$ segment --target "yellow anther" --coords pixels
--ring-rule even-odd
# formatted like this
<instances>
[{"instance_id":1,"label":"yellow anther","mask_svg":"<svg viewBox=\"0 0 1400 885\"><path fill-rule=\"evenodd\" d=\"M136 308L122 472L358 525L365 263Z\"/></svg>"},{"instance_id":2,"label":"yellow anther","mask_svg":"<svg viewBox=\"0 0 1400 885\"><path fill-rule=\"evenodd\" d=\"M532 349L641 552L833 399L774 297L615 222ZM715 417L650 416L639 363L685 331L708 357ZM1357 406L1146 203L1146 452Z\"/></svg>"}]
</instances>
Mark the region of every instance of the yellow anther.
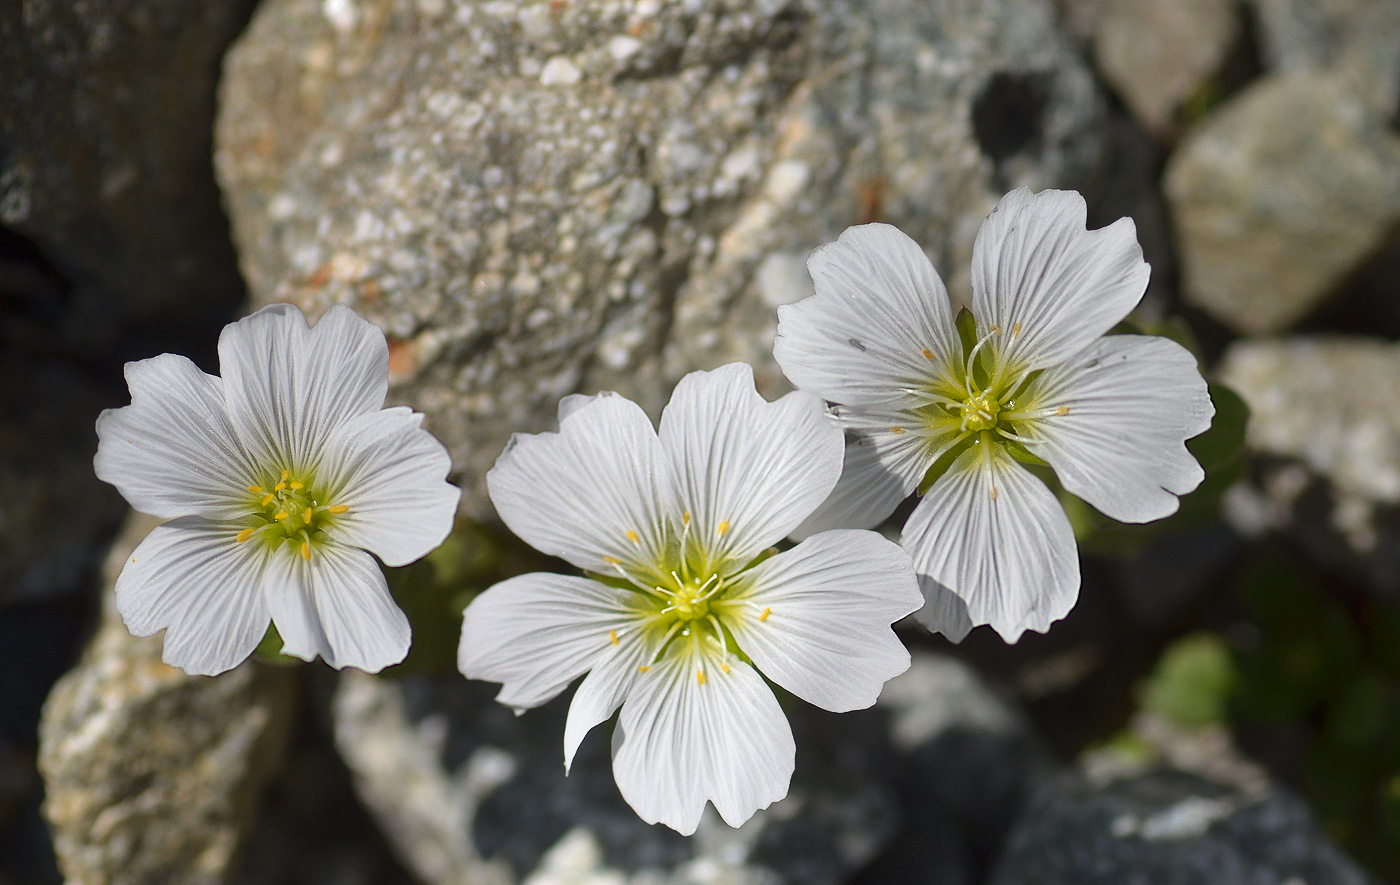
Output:
<instances>
[{"instance_id":1,"label":"yellow anther","mask_svg":"<svg viewBox=\"0 0 1400 885\"><path fill-rule=\"evenodd\" d=\"M340 504L332 505L327 508L327 511L332 514L341 514L349 511L348 505Z\"/></svg>"},{"instance_id":2,"label":"yellow anther","mask_svg":"<svg viewBox=\"0 0 1400 885\"><path fill-rule=\"evenodd\" d=\"M706 678L705 674L703 670L697 670L697 680L698 684L703 685L706 683Z\"/></svg>"},{"instance_id":3,"label":"yellow anther","mask_svg":"<svg viewBox=\"0 0 1400 885\"><path fill-rule=\"evenodd\" d=\"M288 517L288 513L285 511L280 511L275 513L273 519L279 521L284 520Z\"/></svg>"},{"instance_id":4,"label":"yellow anther","mask_svg":"<svg viewBox=\"0 0 1400 885\"><path fill-rule=\"evenodd\" d=\"M1055 414L1058 416L1064 416L1070 414L1070 407L1066 406L1061 406L1056 410Z\"/></svg>"},{"instance_id":5,"label":"yellow anther","mask_svg":"<svg viewBox=\"0 0 1400 885\"><path fill-rule=\"evenodd\" d=\"M628 530L626 533L626 537L635 545L640 545L640 537L634 530Z\"/></svg>"},{"instance_id":6,"label":"yellow anther","mask_svg":"<svg viewBox=\"0 0 1400 885\"><path fill-rule=\"evenodd\" d=\"M717 527L716 531L719 536L723 536L727 534L730 528L730 522L727 520L723 520Z\"/></svg>"},{"instance_id":7,"label":"yellow anther","mask_svg":"<svg viewBox=\"0 0 1400 885\"><path fill-rule=\"evenodd\" d=\"M989 495L991 500L995 501L998 496L998 488L992 485L989 489Z\"/></svg>"},{"instance_id":8,"label":"yellow anther","mask_svg":"<svg viewBox=\"0 0 1400 885\"><path fill-rule=\"evenodd\" d=\"M290 475L290 470L284 470L281 475L281 480L284 482L288 480Z\"/></svg>"},{"instance_id":9,"label":"yellow anther","mask_svg":"<svg viewBox=\"0 0 1400 885\"><path fill-rule=\"evenodd\" d=\"M314 509L308 506L304 511L302 516L303 522L310 523L314 516Z\"/></svg>"},{"instance_id":10,"label":"yellow anther","mask_svg":"<svg viewBox=\"0 0 1400 885\"><path fill-rule=\"evenodd\" d=\"M683 512L683 523L688 526L692 519L690 511Z\"/></svg>"},{"instance_id":11,"label":"yellow anther","mask_svg":"<svg viewBox=\"0 0 1400 885\"><path fill-rule=\"evenodd\" d=\"M652 668L647 665L643 665L638 667L639 673L647 673Z\"/></svg>"},{"instance_id":12,"label":"yellow anther","mask_svg":"<svg viewBox=\"0 0 1400 885\"><path fill-rule=\"evenodd\" d=\"M731 672L730 666L726 663L722 663L721 666L722 672L727 674Z\"/></svg>"},{"instance_id":13,"label":"yellow anther","mask_svg":"<svg viewBox=\"0 0 1400 885\"><path fill-rule=\"evenodd\" d=\"M765 608L759 617L759 621L765 621L770 616L771 612L771 607L765 607Z\"/></svg>"},{"instance_id":14,"label":"yellow anther","mask_svg":"<svg viewBox=\"0 0 1400 885\"><path fill-rule=\"evenodd\" d=\"M606 554L603 558L604 562L613 565L621 565L621 560L615 557Z\"/></svg>"},{"instance_id":15,"label":"yellow anther","mask_svg":"<svg viewBox=\"0 0 1400 885\"><path fill-rule=\"evenodd\" d=\"M269 493L260 501L260 506L265 506L274 499L275 495L270 493Z\"/></svg>"},{"instance_id":16,"label":"yellow anther","mask_svg":"<svg viewBox=\"0 0 1400 885\"><path fill-rule=\"evenodd\" d=\"M299 481L291 481L288 487L293 490L299 490L304 488L304 484Z\"/></svg>"},{"instance_id":17,"label":"yellow anther","mask_svg":"<svg viewBox=\"0 0 1400 885\"><path fill-rule=\"evenodd\" d=\"M263 493L265 490L261 486L253 485L248 487L248 491L254 493Z\"/></svg>"},{"instance_id":18,"label":"yellow anther","mask_svg":"<svg viewBox=\"0 0 1400 885\"><path fill-rule=\"evenodd\" d=\"M933 352L926 348L921 349L921 353L927 360L931 362L935 361L935 356Z\"/></svg>"},{"instance_id":19,"label":"yellow anther","mask_svg":"<svg viewBox=\"0 0 1400 885\"><path fill-rule=\"evenodd\" d=\"M889 429L890 433L897 435L903 434L907 431L901 427L890 427Z\"/></svg>"},{"instance_id":20,"label":"yellow anther","mask_svg":"<svg viewBox=\"0 0 1400 885\"><path fill-rule=\"evenodd\" d=\"M609 640L613 646L619 646L619 641L617 636L615 630L609 630Z\"/></svg>"},{"instance_id":21,"label":"yellow anther","mask_svg":"<svg viewBox=\"0 0 1400 885\"><path fill-rule=\"evenodd\" d=\"M257 529L252 528L248 528L239 532L236 537L237 542L242 543L250 539Z\"/></svg>"},{"instance_id":22,"label":"yellow anther","mask_svg":"<svg viewBox=\"0 0 1400 885\"><path fill-rule=\"evenodd\" d=\"M1001 330L998 325L993 324L989 328L990 331L995 334L1001 334Z\"/></svg>"},{"instance_id":23,"label":"yellow anther","mask_svg":"<svg viewBox=\"0 0 1400 885\"><path fill-rule=\"evenodd\" d=\"M1012 338L1019 337L1022 327L1021 323L1018 322L1014 324L1012 331Z\"/></svg>"},{"instance_id":24,"label":"yellow anther","mask_svg":"<svg viewBox=\"0 0 1400 885\"><path fill-rule=\"evenodd\" d=\"M306 561L310 561L311 557L311 548L308 540L304 540L301 546L300 550L302 558Z\"/></svg>"},{"instance_id":25,"label":"yellow anther","mask_svg":"<svg viewBox=\"0 0 1400 885\"><path fill-rule=\"evenodd\" d=\"M284 482L279 482L274 486L273 491L278 492L285 490L287 488L287 484Z\"/></svg>"}]
</instances>

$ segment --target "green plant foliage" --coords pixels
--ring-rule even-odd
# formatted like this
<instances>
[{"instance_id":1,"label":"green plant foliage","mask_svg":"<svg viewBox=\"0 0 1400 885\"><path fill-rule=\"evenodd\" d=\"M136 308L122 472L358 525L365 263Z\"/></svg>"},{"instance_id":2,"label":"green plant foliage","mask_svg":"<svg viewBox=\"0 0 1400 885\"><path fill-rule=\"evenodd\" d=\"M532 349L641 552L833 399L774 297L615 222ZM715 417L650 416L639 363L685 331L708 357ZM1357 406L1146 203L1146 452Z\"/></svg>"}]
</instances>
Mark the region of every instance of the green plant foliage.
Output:
<instances>
[{"instance_id":1,"label":"green plant foliage","mask_svg":"<svg viewBox=\"0 0 1400 885\"><path fill-rule=\"evenodd\" d=\"M474 597L493 584L525 572L549 569L551 561L529 548L502 526L459 519L445 542L425 558L403 568L385 569L392 595L408 617L413 629L413 644L404 662L383 672L391 678L420 673L454 672L463 611Z\"/></svg>"},{"instance_id":2,"label":"green plant foliage","mask_svg":"<svg viewBox=\"0 0 1400 885\"><path fill-rule=\"evenodd\" d=\"M1197 727L1225 722L1228 705L1237 682L1233 658L1227 643L1218 634L1200 633L1178 639L1166 649L1153 672L1139 690L1141 707L1183 727Z\"/></svg>"}]
</instances>

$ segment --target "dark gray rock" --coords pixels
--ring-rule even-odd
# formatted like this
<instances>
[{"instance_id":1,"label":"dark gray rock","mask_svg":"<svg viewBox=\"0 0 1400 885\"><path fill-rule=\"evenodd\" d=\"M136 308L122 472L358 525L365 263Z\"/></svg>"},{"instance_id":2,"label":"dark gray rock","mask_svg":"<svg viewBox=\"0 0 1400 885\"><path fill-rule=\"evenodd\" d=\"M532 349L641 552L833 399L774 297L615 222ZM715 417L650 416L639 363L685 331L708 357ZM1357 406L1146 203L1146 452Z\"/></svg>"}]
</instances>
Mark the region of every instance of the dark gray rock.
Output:
<instances>
[{"instance_id":1,"label":"dark gray rock","mask_svg":"<svg viewBox=\"0 0 1400 885\"><path fill-rule=\"evenodd\" d=\"M992 885L1249 885L1365 885L1371 880L1344 854L1325 839L1304 803L1276 787L1255 795L1234 790L1186 774L1162 771L1097 787L1075 774L1047 780L1034 795L1011 834L1004 855L990 881Z\"/></svg>"},{"instance_id":2,"label":"dark gray rock","mask_svg":"<svg viewBox=\"0 0 1400 885\"><path fill-rule=\"evenodd\" d=\"M1106 104L1081 56L1058 28L1051 0L732 0L705 4L587 0L454 4L397 0L267 0L230 56L220 116L217 162L255 304L291 300L314 313L339 300L359 308L391 335L393 394L431 415L434 429L452 451L468 510L485 507L481 478L512 432L547 429L562 394L614 388L658 409L669 385L687 371L738 359L754 363L765 391L786 387L771 357L775 307L811 292L803 261L807 252L859 221L889 220L925 245L955 292L965 295L971 246L981 220L1004 191L1016 185L1090 187L1113 165Z\"/></svg>"},{"instance_id":3,"label":"dark gray rock","mask_svg":"<svg viewBox=\"0 0 1400 885\"><path fill-rule=\"evenodd\" d=\"M1045 759L1018 714L962 664L920 652L910 672L890 682L877 708L836 716L787 697L784 701L799 749L790 795L735 830L710 813L690 840L662 826L646 826L622 800L613 781L606 725L586 739L567 778L560 763L567 696L518 717L494 701L495 686L451 677L415 677L394 681L344 674L334 704L337 742L363 799L409 866L429 883L608 882L650 885L710 882L807 885L845 882L863 868L870 883L931 882L962 885L995 849L1016 811L1030 775ZM929 879L928 860L943 878Z\"/></svg>"},{"instance_id":4,"label":"dark gray rock","mask_svg":"<svg viewBox=\"0 0 1400 885\"><path fill-rule=\"evenodd\" d=\"M0 223L36 242L65 274L105 304L107 325L124 315L147 321L178 316L197 318L214 304L227 311L242 295L235 260L213 178L211 160L215 81L224 49L248 19L254 0L119 0L115 2L24 0L0 5L0 93L6 97L0 108Z\"/></svg>"}]
</instances>

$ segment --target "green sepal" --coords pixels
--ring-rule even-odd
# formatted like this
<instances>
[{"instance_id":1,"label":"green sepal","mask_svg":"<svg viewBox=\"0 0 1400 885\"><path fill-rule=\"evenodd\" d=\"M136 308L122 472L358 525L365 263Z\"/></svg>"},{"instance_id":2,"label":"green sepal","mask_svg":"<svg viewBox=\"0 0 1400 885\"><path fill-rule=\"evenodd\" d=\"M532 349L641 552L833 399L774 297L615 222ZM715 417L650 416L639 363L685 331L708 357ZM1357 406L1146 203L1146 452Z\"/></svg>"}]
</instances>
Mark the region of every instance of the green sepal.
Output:
<instances>
[{"instance_id":1,"label":"green sepal","mask_svg":"<svg viewBox=\"0 0 1400 885\"><path fill-rule=\"evenodd\" d=\"M960 455L977 442L975 437L970 437L966 440L954 446L937 459L928 469L917 487L917 494L921 496L925 494L943 474L947 471Z\"/></svg>"},{"instance_id":2,"label":"green sepal","mask_svg":"<svg viewBox=\"0 0 1400 885\"><path fill-rule=\"evenodd\" d=\"M1003 439L1002 443L1008 452L1014 459L1023 464L1034 467L1050 468L1049 464L1026 448L1024 444L1015 440Z\"/></svg>"},{"instance_id":3,"label":"green sepal","mask_svg":"<svg viewBox=\"0 0 1400 885\"><path fill-rule=\"evenodd\" d=\"M962 347L962 359L964 362L975 346L979 338L976 318L967 307L962 307L955 318L955 325Z\"/></svg>"}]
</instances>

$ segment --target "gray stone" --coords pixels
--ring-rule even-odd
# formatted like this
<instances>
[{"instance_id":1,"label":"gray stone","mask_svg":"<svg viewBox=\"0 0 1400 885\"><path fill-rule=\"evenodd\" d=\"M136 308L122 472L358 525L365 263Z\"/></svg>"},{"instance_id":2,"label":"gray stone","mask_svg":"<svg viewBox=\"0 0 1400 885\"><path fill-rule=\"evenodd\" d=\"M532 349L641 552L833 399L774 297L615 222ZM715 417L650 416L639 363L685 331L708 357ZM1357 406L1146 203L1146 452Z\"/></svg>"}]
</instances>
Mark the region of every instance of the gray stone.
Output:
<instances>
[{"instance_id":1,"label":"gray stone","mask_svg":"<svg viewBox=\"0 0 1400 885\"><path fill-rule=\"evenodd\" d=\"M1336 523L1360 551L1375 546L1368 528L1370 511L1379 506L1400 506L1400 345L1381 340L1336 336L1236 342L1225 354L1219 368L1220 378L1238 392L1251 409L1246 442L1253 452L1300 463L1314 476L1326 480L1337 500Z\"/></svg>"},{"instance_id":2,"label":"gray stone","mask_svg":"<svg viewBox=\"0 0 1400 885\"><path fill-rule=\"evenodd\" d=\"M40 726L39 766L47 792L44 806L60 867L69 882L87 885L153 885L175 881L213 885L226 881L261 788L279 758L291 709L292 671L250 662L218 677L191 677L160 662L161 637L131 637L109 605L97 634L78 665L55 686L46 703ZM154 521L137 516L115 544L107 566L109 582Z\"/></svg>"},{"instance_id":3,"label":"gray stone","mask_svg":"<svg viewBox=\"0 0 1400 885\"><path fill-rule=\"evenodd\" d=\"M1334 76L1305 72L1263 78L1229 101L1186 138L1173 155L1166 170L1165 189L1177 233L1185 296L1236 330L1249 334L1273 333L1288 328L1331 296L1358 266L1382 247L1400 219L1400 144L1383 119Z\"/></svg>"},{"instance_id":4,"label":"gray stone","mask_svg":"<svg viewBox=\"0 0 1400 885\"><path fill-rule=\"evenodd\" d=\"M267 0L228 58L215 157L255 304L289 299L316 313L337 300L352 303L391 335L394 396L426 412L453 454L467 509L484 509L481 479L511 432L548 429L561 395L614 388L658 409L670 384L687 371L741 358L757 365L761 387L774 393L785 386L771 357L775 305L804 293L801 259L852 223L881 219L897 224L926 246L956 293L965 294L971 245L981 220L1003 191L1014 185L1090 187L1114 158L1102 131L1107 114L1090 72L1059 30L1050 0L727 0L721 3L507 2Z\"/></svg>"},{"instance_id":5,"label":"gray stone","mask_svg":"<svg viewBox=\"0 0 1400 885\"><path fill-rule=\"evenodd\" d=\"M872 862L889 873L882 880L964 884L976 840L997 841L1016 810L1026 771L1044 759L1020 715L961 663L920 652L911 671L889 683L877 709L836 716L784 697L797 743L797 766L790 794L737 829L729 829L709 810L694 838L687 839L662 826L647 826L622 800L613 781L606 725L586 739L567 778L560 763L567 696L518 717L494 701L495 686L449 677L411 677L396 682L343 673L334 706L336 740L364 801L412 870L429 883L662 883L838 883ZM912 855L937 861L938 879L918 865L918 879L908 879Z\"/></svg>"},{"instance_id":6,"label":"gray stone","mask_svg":"<svg viewBox=\"0 0 1400 885\"><path fill-rule=\"evenodd\" d=\"M1160 136L1170 135L1178 125L1177 113L1183 102L1223 65L1230 49L1238 37L1239 19L1234 0L1116 0L1101 7L1094 30L1094 57L1102 74L1145 128Z\"/></svg>"},{"instance_id":7,"label":"gray stone","mask_svg":"<svg viewBox=\"0 0 1400 885\"><path fill-rule=\"evenodd\" d=\"M1319 336L1266 341L1238 341L1227 350L1219 366L1220 377L1243 397L1252 411L1246 439L1258 462L1252 479L1231 489L1224 500L1224 514L1234 528L1249 537L1279 531L1298 541L1302 550L1326 566L1339 569L1386 595L1400 594L1400 345L1389 341L1347 336Z\"/></svg>"},{"instance_id":8,"label":"gray stone","mask_svg":"<svg viewBox=\"0 0 1400 885\"><path fill-rule=\"evenodd\" d=\"M1097 786L1076 775L1065 775L1042 784L1012 832L1003 858L990 879L991 885L1180 885L1296 885L1301 882L1334 885L1366 885L1370 879L1325 837L1302 801L1278 789L1252 794L1217 785L1190 775L1164 771Z\"/></svg>"},{"instance_id":9,"label":"gray stone","mask_svg":"<svg viewBox=\"0 0 1400 885\"><path fill-rule=\"evenodd\" d=\"M0 5L0 92L7 97L0 107L0 224L34 240L68 277L109 302L107 324L118 314L148 321L198 317L213 303L229 309L242 290L210 163L215 83L221 53L247 20L253 0L210 3L199 0L121 0L114 2L19 0Z\"/></svg>"},{"instance_id":10,"label":"gray stone","mask_svg":"<svg viewBox=\"0 0 1400 885\"><path fill-rule=\"evenodd\" d=\"M1400 97L1400 3L1395 0L1252 0L1264 63L1274 71L1333 70L1345 80L1353 92L1371 103L1383 117L1395 115Z\"/></svg>"}]
</instances>

